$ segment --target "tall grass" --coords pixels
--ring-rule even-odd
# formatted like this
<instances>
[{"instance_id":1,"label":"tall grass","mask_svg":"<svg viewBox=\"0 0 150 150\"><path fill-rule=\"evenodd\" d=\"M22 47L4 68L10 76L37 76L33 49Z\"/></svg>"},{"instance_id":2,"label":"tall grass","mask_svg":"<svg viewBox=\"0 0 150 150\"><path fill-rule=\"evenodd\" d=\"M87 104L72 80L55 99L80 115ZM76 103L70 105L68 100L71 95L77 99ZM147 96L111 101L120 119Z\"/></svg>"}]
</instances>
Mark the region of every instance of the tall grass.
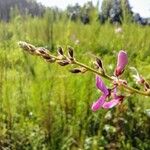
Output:
<instances>
[{"instance_id":1,"label":"tall grass","mask_svg":"<svg viewBox=\"0 0 150 150\"><path fill-rule=\"evenodd\" d=\"M129 60L129 66L134 66L138 68L139 72L149 80L150 80L150 27L144 27L134 24L122 24L123 34L115 34L115 26L109 24L101 25L94 20L88 25L84 25L79 22L72 22L66 19L64 14L62 19L51 22L52 15L47 14L42 18L38 18L24 17L26 18L17 17L9 23L0 22L0 121L0 149L15 149L20 150L34 149L53 150L58 149L62 150L77 149L91 150L106 149L123 149L127 150L134 149L141 149L145 150L150 148L150 119L145 110L150 108L149 97L134 95L127 98L121 106L110 110L100 110L96 112L92 112L90 108L92 102L96 100L101 94L95 89L95 78L93 74L89 73L82 75L73 75L68 72L68 67L63 68L56 65L47 64L42 60L29 55L21 51L18 46L17 41L24 40L39 46L46 46L52 53L56 53L56 48L60 45L65 49L69 45L75 48L75 53L76 57L87 64L92 65L93 54L99 56L103 59L104 65L109 74L112 74L116 64L116 54L120 49L124 49L128 52ZM127 69L124 76L133 86L137 87L131 80L131 74L129 69Z\"/></svg>"}]
</instances>

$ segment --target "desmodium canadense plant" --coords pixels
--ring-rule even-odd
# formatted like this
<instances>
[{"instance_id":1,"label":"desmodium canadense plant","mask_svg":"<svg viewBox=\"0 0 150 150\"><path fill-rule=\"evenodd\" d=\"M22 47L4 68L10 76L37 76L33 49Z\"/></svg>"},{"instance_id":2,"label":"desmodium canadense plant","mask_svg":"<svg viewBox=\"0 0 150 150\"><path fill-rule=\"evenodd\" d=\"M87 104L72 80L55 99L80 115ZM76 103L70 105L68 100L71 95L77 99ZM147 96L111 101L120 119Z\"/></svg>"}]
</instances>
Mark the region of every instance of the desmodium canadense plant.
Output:
<instances>
[{"instance_id":1,"label":"desmodium canadense plant","mask_svg":"<svg viewBox=\"0 0 150 150\"><path fill-rule=\"evenodd\" d=\"M97 57L94 63L95 67L89 67L89 66L78 61L74 56L74 52L72 48L68 46L68 54L66 55L61 47L58 48L57 52L58 52L57 56L50 54L49 51L44 48L35 47L35 46L25 42L20 41L19 44L22 49L27 52L33 55L41 56L43 59L50 63L54 63L55 62L59 64L61 66L65 66L71 64L78 66L77 68L74 68L69 71L72 73L84 73L88 71L92 72L92 73L96 74L96 86L102 93L102 94L98 100L92 104L92 110L95 111L101 108L108 109L121 104L125 98L125 96L121 94L117 94L119 93L118 91L120 88L125 90L127 93L134 94L134 93L139 94L146 96L150 96L150 85L138 72L135 67L130 67L130 69L136 73L133 76L136 82L144 87L144 90L142 91L129 86L126 80L121 79L121 75L122 75L128 62L128 57L126 52L122 50L118 53L117 64L113 76L109 76L104 69L102 61L98 58ZM113 83L113 87L111 88L106 87L102 79L103 77Z\"/></svg>"}]
</instances>

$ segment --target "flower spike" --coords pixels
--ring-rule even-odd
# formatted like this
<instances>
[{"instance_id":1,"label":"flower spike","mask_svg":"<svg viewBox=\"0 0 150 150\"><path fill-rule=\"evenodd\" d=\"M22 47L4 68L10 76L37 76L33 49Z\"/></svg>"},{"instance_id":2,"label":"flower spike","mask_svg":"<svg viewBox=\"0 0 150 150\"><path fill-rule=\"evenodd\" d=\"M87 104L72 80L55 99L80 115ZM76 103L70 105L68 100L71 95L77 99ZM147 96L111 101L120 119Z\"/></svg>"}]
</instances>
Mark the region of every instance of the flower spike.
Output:
<instances>
[{"instance_id":1,"label":"flower spike","mask_svg":"<svg viewBox=\"0 0 150 150\"><path fill-rule=\"evenodd\" d=\"M135 93L146 96L150 96L150 84L141 76L137 73L133 76L136 80L138 82L143 85L144 85L145 91L141 90L128 86L127 81L122 79L118 78L123 72L128 62L128 59L127 54L125 51L121 50L118 55L117 64L116 68L114 72L114 76L110 76L104 71L102 61L98 58L96 56L96 62L95 60L96 68L96 69L93 68L85 64L80 62L76 59L75 60L73 48L69 47L68 48L68 55L66 55L61 47L58 48L57 53L59 54L55 55L51 54L47 49L39 47L35 47L35 46L25 42L21 41L18 44L22 49L30 54L37 56L39 56L45 60L50 63L56 62L57 63L61 66L72 65L78 66L78 67L71 70L70 71L70 72L75 73L84 73L88 71L92 72L92 73L96 74L96 87L100 90L102 94L99 99L95 102L94 102L92 106L92 110L95 111L99 109L99 108L103 108L106 109L111 108L119 104L123 101L124 97L125 96L119 95L117 93L117 88L121 87L121 89L126 89L127 92L131 93ZM102 77L112 82L113 83L113 87L109 89L106 86L101 78Z\"/></svg>"}]
</instances>

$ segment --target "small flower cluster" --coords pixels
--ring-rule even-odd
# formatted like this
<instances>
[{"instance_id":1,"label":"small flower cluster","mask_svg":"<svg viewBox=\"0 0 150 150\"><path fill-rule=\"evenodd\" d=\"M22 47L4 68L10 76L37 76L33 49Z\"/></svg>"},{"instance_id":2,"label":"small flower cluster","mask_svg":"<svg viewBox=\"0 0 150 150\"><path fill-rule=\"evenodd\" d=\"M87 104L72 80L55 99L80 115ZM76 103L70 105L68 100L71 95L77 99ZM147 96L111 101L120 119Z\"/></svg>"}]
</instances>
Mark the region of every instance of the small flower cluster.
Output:
<instances>
[{"instance_id":1,"label":"small flower cluster","mask_svg":"<svg viewBox=\"0 0 150 150\"><path fill-rule=\"evenodd\" d=\"M118 77L123 73L126 66L128 62L128 58L126 52L122 50L123 51L120 51L118 55L117 66L114 73L114 78L113 82L114 86L113 89L111 89L107 88L103 81L102 80L97 74L96 77L96 85L98 89L102 92L102 96L94 103L93 102L92 109L94 111L95 111L101 108L101 107L105 109L108 109L113 107L123 102L124 96L122 95L117 95L117 90L118 82L124 82L125 85L126 83L126 82L122 80L119 80ZM105 101L110 98L110 97L113 99L109 101ZM99 67L103 68L102 66Z\"/></svg>"}]
</instances>

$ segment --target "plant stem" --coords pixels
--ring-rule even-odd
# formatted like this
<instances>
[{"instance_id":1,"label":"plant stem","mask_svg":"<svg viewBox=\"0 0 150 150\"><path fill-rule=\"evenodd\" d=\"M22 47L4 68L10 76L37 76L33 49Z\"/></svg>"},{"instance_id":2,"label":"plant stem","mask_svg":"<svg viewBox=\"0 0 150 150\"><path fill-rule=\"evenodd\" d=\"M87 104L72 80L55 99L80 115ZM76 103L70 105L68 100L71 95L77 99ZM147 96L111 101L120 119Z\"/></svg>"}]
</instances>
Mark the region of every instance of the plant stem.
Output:
<instances>
[{"instance_id":1,"label":"plant stem","mask_svg":"<svg viewBox=\"0 0 150 150\"><path fill-rule=\"evenodd\" d=\"M73 64L75 64L79 66L83 67L92 72L96 74L101 76L102 77L111 81L113 81L113 79L109 76L106 74L104 74L90 67L75 60L74 59ZM128 90L132 93L136 93L141 95L150 96L150 91L146 91L145 93L145 91L141 91L134 88L128 86L122 83L123 84L119 83L121 84L117 85L123 87Z\"/></svg>"},{"instance_id":2,"label":"plant stem","mask_svg":"<svg viewBox=\"0 0 150 150\"><path fill-rule=\"evenodd\" d=\"M73 63L80 66L85 68L90 71L103 77L111 81L113 80L111 77L96 70L90 67L75 60L74 59Z\"/></svg>"}]
</instances>

